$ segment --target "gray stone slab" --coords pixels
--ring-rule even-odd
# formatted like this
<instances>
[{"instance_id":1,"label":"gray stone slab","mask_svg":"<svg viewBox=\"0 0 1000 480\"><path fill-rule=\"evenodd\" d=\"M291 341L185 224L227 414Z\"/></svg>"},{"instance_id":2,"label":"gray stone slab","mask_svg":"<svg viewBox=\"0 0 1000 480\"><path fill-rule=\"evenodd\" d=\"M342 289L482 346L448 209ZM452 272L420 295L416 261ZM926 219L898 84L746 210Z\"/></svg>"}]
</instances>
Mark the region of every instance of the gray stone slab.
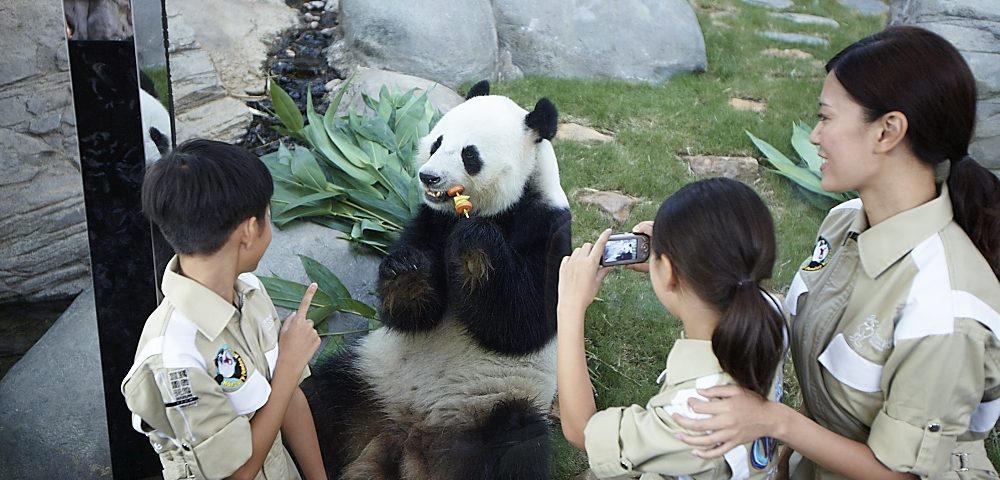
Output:
<instances>
[{"instance_id":1,"label":"gray stone slab","mask_svg":"<svg viewBox=\"0 0 1000 480\"><path fill-rule=\"evenodd\" d=\"M811 35L794 33L790 33L771 31L765 31L760 33L760 35L770 39L786 43L804 44L811 45L827 46L830 43L826 39Z\"/></svg>"},{"instance_id":2,"label":"gray stone slab","mask_svg":"<svg viewBox=\"0 0 1000 480\"><path fill-rule=\"evenodd\" d=\"M96 479L111 478L105 406L93 291L89 288L81 292L69 308L8 373L0 383L0 471L3 478L24 480L39 479ZM135 441L146 441L137 432Z\"/></svg>"},{"instance_id":3,"label":"gray stone slab","mask_svg":"<svg viewBox=\"0 0 1000 480\"><path fill-rule=\"evenodd\" d=\"M836 20L826 17L814 15L797 13L781 12L773 12L768 14L769 16L777 19L790 21L797 24L825 26L835 28L837 28L841 25Z\"/></svg>"},{"instance_id":4,"label":"gray stone slab","mask_svg":"<svg viewBox=\"0 0 1000 480\"><path fill-rule=\"evenodd\" d=\"M885 2L878 0L837 0L840 4L857 12L862 15L871 16L877 16L887 13L889 9Z\"/></svg>"},{"instance_id":5,"label":"gray stone slab","mask_svg":"<svg viewBox=\"0 0 1000 480\"><path fill-rule=\"evenodd\" d=\"M790 0L742 0L744 3L752 5L775 9L779 10L789 8L795 4Z\"/></svg>"}]
</instances>

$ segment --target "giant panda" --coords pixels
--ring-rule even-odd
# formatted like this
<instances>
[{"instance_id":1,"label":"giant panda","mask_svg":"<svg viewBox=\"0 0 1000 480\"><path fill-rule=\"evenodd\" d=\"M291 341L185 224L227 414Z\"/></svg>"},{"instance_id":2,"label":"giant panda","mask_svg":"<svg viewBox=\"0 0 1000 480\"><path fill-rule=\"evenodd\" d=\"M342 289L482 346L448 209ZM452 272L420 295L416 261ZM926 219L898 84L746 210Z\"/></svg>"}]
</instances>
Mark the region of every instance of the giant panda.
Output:
<instances>
[{"instance_id":1,"label":"giant panda","mask_svg":"<svg viewBox=\"0 0 1000 480\"><path fill-rule=\"evenodd\" d=\"M555 343L558 270L562 257L570 253L570 213L567 198L560 184L556 157L550 142L557 128L557 108L543 97L529 113L507 97L490 95L488 82L476 83L464 102L446 113L418 146L419 180L424 190L423 203L379 267L377 284L381 326L324 364L314 366L312 374L303 384L316 425L325 464L332 479L548 479L550 449L549 413L555 392ZM474 205L468 217L456 214L453 201L445 192L459 184Z\"/></svg>"}]
</instances>

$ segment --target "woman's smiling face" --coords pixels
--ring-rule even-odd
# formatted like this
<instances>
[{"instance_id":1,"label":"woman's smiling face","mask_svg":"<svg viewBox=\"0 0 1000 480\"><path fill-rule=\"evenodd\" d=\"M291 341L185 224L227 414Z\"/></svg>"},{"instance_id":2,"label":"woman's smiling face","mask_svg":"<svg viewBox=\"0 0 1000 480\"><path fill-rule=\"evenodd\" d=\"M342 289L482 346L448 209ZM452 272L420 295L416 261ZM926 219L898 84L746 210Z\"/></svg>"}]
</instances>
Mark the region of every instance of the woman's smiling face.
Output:
<instances>
[{"instance_id":1,"label":"woman's smiling face","mask_svg":"<svg viewBox=\"0 0 1000 480\"><path fill-rule=\"evenodd\" d=\"M876 164L873 160L874 147L879 135L875 122L870 123L866 121L863 108L848 94L832 71L827 76L820 96L818 121L810 136L810 141L818 147L818 153L825 160L821 166L822 178L821 185L824 190L832 192L843 192L853 190L861 190L876 172Z\"/></svg>"}]
</instances>

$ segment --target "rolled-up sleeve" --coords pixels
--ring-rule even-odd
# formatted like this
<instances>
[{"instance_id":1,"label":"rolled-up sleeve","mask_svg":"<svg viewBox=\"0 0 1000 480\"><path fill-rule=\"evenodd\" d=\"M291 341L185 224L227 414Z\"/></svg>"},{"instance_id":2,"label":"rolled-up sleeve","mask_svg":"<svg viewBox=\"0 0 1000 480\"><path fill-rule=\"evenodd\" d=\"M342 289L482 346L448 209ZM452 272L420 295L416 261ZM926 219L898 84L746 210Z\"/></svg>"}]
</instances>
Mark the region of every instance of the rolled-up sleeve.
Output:
<instances>
[{"instance_id":1,"label":"rolled-up sleeve","mask_svg":"<svg viewBox=\"0 0 1000 480\"><path fill-rule=\"evenodd\" d=\"M213 378L199 368L168 368L144 366L124 386L126 401L130 409L153 429L179 443L179 447L193 452L199 470L208 478L222 478L230 475L247 461L252 452L250 421L244 416L238 415L230 401Z\"/></svg>"},{"instance_id":2,"label":"rolled-up sleeve","mask_svg":"<svg viewBox=\"0 0 1000 480\"><path fill-rule=\"evenodd\" d=\"M930 335L913 339L897 340L894 350L883 369L882 388L887 398L872 425L868 445L879 460L893 471L913 473L922 477L938 475L948 468L950 457L960 436L968 432L972 415L983 399L985 384L985 349L984 336L990 332L965 324L962 330L943 335Z\"/></svg>"}]
</instances>

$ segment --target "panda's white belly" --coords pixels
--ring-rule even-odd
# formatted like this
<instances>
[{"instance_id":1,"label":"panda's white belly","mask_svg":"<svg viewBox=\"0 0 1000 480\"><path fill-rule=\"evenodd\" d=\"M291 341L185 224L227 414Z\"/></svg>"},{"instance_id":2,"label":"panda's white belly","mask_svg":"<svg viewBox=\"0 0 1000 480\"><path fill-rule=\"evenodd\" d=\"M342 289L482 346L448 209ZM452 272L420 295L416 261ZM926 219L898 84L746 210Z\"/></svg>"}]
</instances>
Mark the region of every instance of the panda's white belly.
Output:
<instances>
[{"instance_id":1,"label":"panda's white belly","mask_svg":"<svg viewBox=\"0 0 1000 480\"><path fill-rule=\"evenodd\" d=\"M392 332L384 328L372 332L362 340L358 350L360 370L373 387L375 396L386 405L387 413L393 421L428 427L470 423L485 416L498 401L509 398L529 399L541 411L549 411L555 392L555 338L535 354L520 356L505 356L487 351L478 346L453 319L447 319L436 329L427 333L407 334Z\"/></svg>"}]
</instances>

